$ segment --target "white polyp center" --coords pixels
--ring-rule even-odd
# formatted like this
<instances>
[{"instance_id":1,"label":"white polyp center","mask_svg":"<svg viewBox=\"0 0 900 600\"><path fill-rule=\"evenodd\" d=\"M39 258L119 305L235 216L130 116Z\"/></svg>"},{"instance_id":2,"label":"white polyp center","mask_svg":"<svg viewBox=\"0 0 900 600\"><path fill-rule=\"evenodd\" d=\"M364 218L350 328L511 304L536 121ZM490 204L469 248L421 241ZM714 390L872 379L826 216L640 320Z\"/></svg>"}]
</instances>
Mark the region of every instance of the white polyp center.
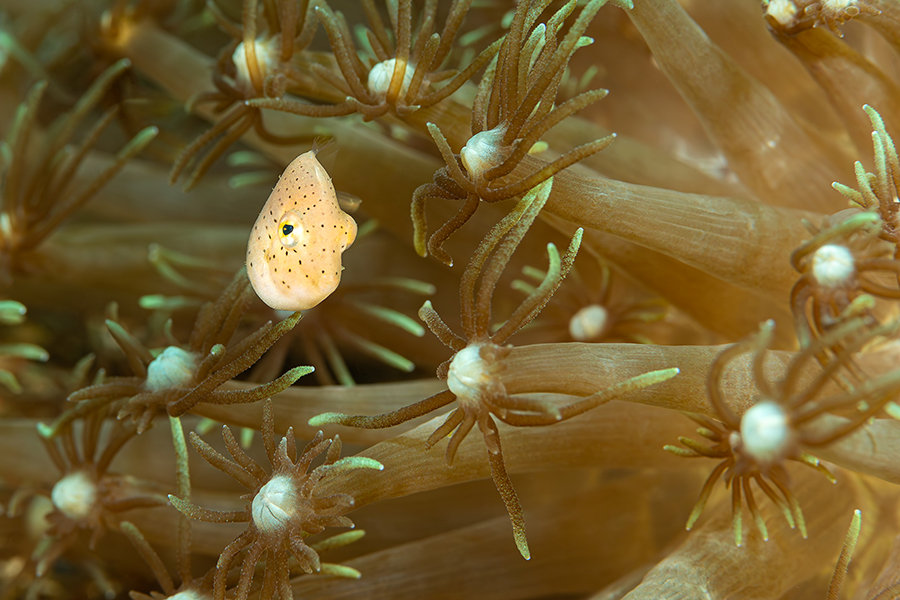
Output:
<instances>
[{"instance_id":1,"label":"white polyp center","mask_svg":"<svg viewBox=\"0 0 900 600\"><path fill-rule=\"evenodd\" d=\"M451 392L459 399L479 399L482 387L491 380L488 362L480 357L480 345L470 345L457 353L451 362L448 374L448 386Z\"/></svg>"},{"instance_id":2,"label":"white polyp center","mask_svg":"<svg viewBox=\"0 0 900 600\"><path fill-rule=\"evenodd\" d=\"M368 76L367 85L369 91L377 97L383 99L389 90L396 62L396 59L389 59L375 65L370 71ZM407 65L403 72L403 82L399 93L402 96L407 90L412 80L414 69L411 65Z\"/></svg>"},{"instance_id":3,"label":"white polyp center","mask_svg":"<svg viewBox=\"0 0 900 600\"><path fill-rule=\"evenodd\" d=\"M263 81L277 69L280 49L278 39L273 37L268 39L258 39L253 42L256 55L256 61ZM235 49L232 56L232 60L237 70L236 83L242 88L255 94L257 92L254 88L250 74L245 44L241 42Z\"/></svg>"},{"instance_id":4,"label":"white polyp center","mask_svg":"<svg viewBox=\"0 0 900 600\"><path fill-rule=\"evenodd\" d=\"M813 255L812 262L812 274L818 284L827 287L836 287L846 284L854 274L855 269L854 258L849 249L844 246L833 244L821 246Z\"/></svg>"},{"instance_id":5,"label":"white polyp center","mask_svg":"<svg viewBox=\"0 0 900 600\"><path fill-rule=\"evenodd\" d=\"M779 24L784 26L792 23L798 11L796 6L792 0L770 0L766 12L766 14L774 18Z\"/></svg>"},{"instance_id":6,"label":"white polyp center","mask_svg":"<svg viewBox=\"0 0 900 600\"><path fill-rule=\"evenodd\" d=\"M274 477L262 487L253 499L251 506L252 519L258 530L265 534L272 534L282 532L294 516L299 505L296 485L290 476L281 475Z\"/></svg>"},{"instance_id":7,"label":"white polyp center","mask_svg":"<svg viewBox=\"0 0 900 600\"><path fill-rule=\"evenodd\" d=\"M473 180L480 180L486 171L502 163L507 153L501 148L502 140L507 128L500 126L491 130L483 131L472 136L460 152L460 158L467 172Z\"/></svg>"},{"instance_id":8,"label":"white polyp center","mask_svg":"<svg viewBox=\"0 0 900 600\"><path fill-rule=\"evenodd\" d=\"M823 11L837 13L841 12L856 6L858 0L825 0L822 4Z\"/></svg>"},{"instance_id":9,"label":"white polyp center","mask_svg":"<svg viewBox=\"0 0 900 600\"><path fill-rule=\"evenodd\" d=\"M51 492L51 499L55 507L68 517L74 520L82 520L90 515L94 507L97 497L97 489L93 480L84 471L78 471L65 476L56 483Z\"/></svg>"},{"instance_id":10,"label":"white polyp center","mask_svg":"<svg viewBox=\"0 0 900 600\"><path fill-rule=\"evenodd\" d=\"M190 382L196 370L196 362L193 354L176 346L169 346L148 365L147 369L146 388L150 391L156 391L183 386Z\"/></svg>"},{"instance_id":11,"label":"white polyp center","mask_svg":"<svg viewBox=\"0 0 900 600\"><path fill-rule=\"evenodd\" d=\"M773 401L763 400L754 405L745 412L741 420L740 431L743 450L750 456L759 463L771 464L782 460L788 452L791 442L792 435L788 416L780 405Z\"/></svg>"},{"instance_id":12,"label":"white polyp center","mask_svg":"<svg viewBox=\"0 0 900 600\"><path fill-rule=\"evenodd\" d=\"M184 590L173 595L169 596L167 600L206 600L211 597L201 593L195 590Z\"/></svg>"},{"instance_id":13,"label":"white polyp center","mask_svg":"<svg viewBox=\"0 0 900 600\"><path fill-rule=\"evenodd\" d=\"M570 335L574 340L582 342L597 339L602 335L607 325L608 313L604 307L596 304L592 304L582 308L572 316L569 322L569 331Z\"/></svg>"}]
</instances>

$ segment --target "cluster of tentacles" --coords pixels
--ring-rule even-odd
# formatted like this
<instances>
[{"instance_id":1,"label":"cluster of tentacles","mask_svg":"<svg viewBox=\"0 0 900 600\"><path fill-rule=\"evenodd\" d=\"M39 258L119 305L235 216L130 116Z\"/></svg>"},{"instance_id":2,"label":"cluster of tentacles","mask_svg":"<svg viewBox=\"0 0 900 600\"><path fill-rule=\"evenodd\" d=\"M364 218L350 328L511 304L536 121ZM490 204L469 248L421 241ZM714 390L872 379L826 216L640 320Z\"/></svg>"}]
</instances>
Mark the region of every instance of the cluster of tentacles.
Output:
<instances>
[{"instance_id":1,"label":"cluster of tentacles","mask_svg":"<svg viewBox=\"0 0 900 600\"><path fill-rule=\"evenodd\" d=\"M237 343L229 345L251 298L252 291L243 268L216 302L205 305L199 315L187 344L183 347L174 340L155 356L115 321L107 321L108 330L126 356L134 375L129 377L109 377L104 381L77 391L69 396L69 401L79 403L54 423L54 430L62 427L73 419L117 402L118 418L135 420L139 433L149 427L161 407L172 416L180 416L201 402L220 404L233 404L257 402L285 389L301 377L311 372L312 367L295 367L269 383L245 390L220 390L222 386L254 364L278 339L293 328L302 316L298 312L276 324L269 322Z\"/></svg>"},{"instance_id":2,"label":"cluster of tentacles","mask_svg":"<svg viewBox=\"0 0 900 600\"><path fill-rule=\"evenodd\" d=\"M577 49L593 42L582 35L597 12L608 0L593 0L583 7L577 18L560 39L564 22L576 6L568 2L543 24L537 21L547 4L536 0L523 4L516 12L508 33L503 40L497 59L480 82L472 105L471 134L458 153L454 153L448 140L438 125L429 124L428 128L446 164L435 175L434 183L420 186L412 199L412 216L415 229L414 245L421 256L430 253L446 264L452 265L452 259L442 247L444 242L474 215L480 202L496 202L518 196L585 158L610 146L615 134L578 147L549 163L528 159L529 154L548 131L563 120L606 96L607 90L602 89L584 92L556 107L555 102L566 67ZM462 200L464 204L453 218L442 225L426 242L427 232L425 205L430 200ZM615 2L625 7L631 3Z\"/></svg>"},{"instance_id":3,"label":"cluster of tentacles","mask_svg":"<svg viewBox=\"0 0 900 600\"><path fill-rule=\"evenodd\" d=\"M73 179L107 127L114 121L119 111L118 105L106 110L100 119L93 123L77 145L73 145L73 138L82 127L89 114L99 105L115 82L130 68L130 62L124 58L106 69L91 85L71 110L59 116L44 132L39 129L37 122L40 107L48 86L48 80L39 81L30 89L25 100L18 108L13 122L8 126L0 168L2 183L0 190L0 279L7 284L14 272L39 269L41 264L29 264L46 258L28 257L28 253L38 247L59 225L82 207L121 170L129 159L142 151L158 135L157 127L146 127L121 148L112 163L85 185L73 186Z\"/></svg>"},{"instance_id":4,"label":"cluster of tentacles","mask_svg":"<svg viewBox=\"0 0 900 600\"><path fill-rule=\"evenodd\" d=\"M327 478L339 477L343 472L358 469L382 470L382 464L364 457L340 457L341 445L340 439L326 440L321 432L299 453L291 428L277 444L271 401L264 403L262 439L272 470L269 474L241 450L240 446L227 426L223 426L223 439L234 460L225 458L194 433L190 437L192 445L208 463L233 477L249 491L248 502L242 510L226 512L204 509L176 496L170 496L171 502L179 511L193 519L217 523L248 522L248 528L224 549L218 561L214 578L212 597L218 599L225 597L229 573L239 559L241 566L240 577L233 597L245 600L248 596L258 561L265 560L261 596L269 599L277 594L281 599L291 598L289 557L293 557L301 571L357 578L360 573L348 568L321 562L315 545L308 545L304 539L329 527L353 527L353 522L343 515L353 507L354 499L348 494L317 495L318 484ZM352 541L360 535L345 535L320 542L320 547L335 547ZM321 453L327 453L324 463L314 468L310 465Z\"/></svg>"},{"instance_id":5,"label":"cluster of tentacles","mask_svg":"<svg viewBox=\"0 0 900 600\"><path fill-rule=\"evenodd\" d=\"M211 103L213 112L222 116L215 125L188 145L174 162L170 177L172 182L177 181L206 145L216 142L193 166L186 184L187 189L192 188L227 150L233 144L251 129L264 140L272 144L293 145L310 141L309 136L282 136L270 131L263 122L262 111L246 102L256 98L281 98L290 86L308 86L310 75L301 70L301 63L293 61L294 56L311 43L316 31L316 2L308 0L296 2L283 1L262 3L262 32L259 23L259 6L256 0L244 2L241 26L228 20L213 1L208 7L219 26L233 37L233 41L220 51L213 74L216 91L199 94L187 105L192 109L200 105Z\"/></svg>"},{"instance_id":6,"label":"cluster of tentacles","mask_svg":"<svg viewBox=\"0 0 900 600\"><path fill-rule=\"evenodd\" d=\"M833 476L817 459L806 451L831 444L861 427L876 415L893 403L900 391L900 370L895 369L869 379L851 391L834 390L834 379L864 345L878 337L896 335L900 322L873 328L863 319L857 318L846 322L795 355L781 379L773 384L766 379L766 355L772 341L774 322L763 323L759 333L745 341L728 347L717 356L709 376L708 394L717 416L713 419L700 415L687 415L701 427L696 431L710 442L706 444L684 437L678 438L685 447L665 446L666 450L680 456L722 459L707 479L687 523L690 530L703 510L720 476L731 490L734 541L739 547L743 541L742 506L745 502L761 538L768 540L768 531L756 503L751 484L754 480L761 491L780 509L791 528L798 527L803 537L808 537L805 522L798 500L791 492L785 461L796 461L817 469L834 482ZM746 353L753 353L752 370L759 394L743 415L738 415L729 407L721 388L726 367ZM806 370L822 350L840 345L841 351L811 377ZM841 411L850 413L847 417L833 416Z\"/></svg>"},{"instance_id":7,"label":"cluster of tentacles","mask_svg":"<svg viewBox=\"0 0 900 600\"><path fill-rule=\"evenodd\" d=\"M540 313L570 270L581 241L581 230L574 236L565 254L561 256L553 244L548 244L549 265L544 279L499 328L492 330L492 301L499 280L513 254L549 197L552 179L536 187L523 197L509 214L496 224L476 250L462 278L460 291L463 337L453 333L427 301L418 313L429 328L455 354L438 366L437 377L446 381L449 389L414 404L390 413L369 417L327 413L311 419L310 424L316 426L332 423L364 428L380 428L391 427L440 409L456 401L457 406L427 440L426 450L449 436L446 454L448 464L452 463L459 446L476 424L483 436L494 482L505 504L511 520L516 544L523 557L530 559L522 508L508 475L503 457L499 432L495 419L512 426L527 427L551 425L573 417L624 394L672 378L679 370L670 369L648 373L619 383L576 402L560 405L553 402L508 394L503 384L504 359L512 349L506 342Z\"/></svg>"}]
</instances>

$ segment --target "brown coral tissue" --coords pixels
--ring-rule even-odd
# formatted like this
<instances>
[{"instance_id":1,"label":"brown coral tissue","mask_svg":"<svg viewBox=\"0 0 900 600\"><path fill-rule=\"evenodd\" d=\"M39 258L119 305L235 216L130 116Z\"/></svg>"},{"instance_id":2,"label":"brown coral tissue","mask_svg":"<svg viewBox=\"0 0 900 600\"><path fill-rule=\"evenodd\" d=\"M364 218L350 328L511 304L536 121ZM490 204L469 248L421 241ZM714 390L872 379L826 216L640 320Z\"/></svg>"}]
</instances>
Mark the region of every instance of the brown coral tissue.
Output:
<instances>
[{"instance_id":1,"label":"brown coral tissue","mask_svg":"<svg viewBox=\"0 0 900 600\"><path fill-rule=\"evenodd\" d=\"M900 599L900 245L900 1L881 0L0 0L0 600L365 598L370 599ZM257 297L243 269L250 231L257 218L274 221L269 257L303 243L315 255L334 223L286 219L311 193L283 169L311 149L358 228L356 242L343 255L340 288L320 305L293 314L270 309ZM276 184L298 202L280 214L259 214Z\"/></svg>"}]
</instances>

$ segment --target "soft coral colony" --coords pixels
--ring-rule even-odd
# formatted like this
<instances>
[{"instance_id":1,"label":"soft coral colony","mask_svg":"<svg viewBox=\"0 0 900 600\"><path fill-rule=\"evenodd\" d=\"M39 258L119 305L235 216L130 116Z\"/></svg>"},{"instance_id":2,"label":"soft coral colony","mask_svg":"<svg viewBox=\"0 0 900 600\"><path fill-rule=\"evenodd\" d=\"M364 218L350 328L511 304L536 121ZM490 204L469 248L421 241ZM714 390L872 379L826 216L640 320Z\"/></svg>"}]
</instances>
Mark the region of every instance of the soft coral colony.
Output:
<instances>
[{"instance_id":1,"label":"soft coral colony","mask_svg":"<svg viewBox=\"0 0 900 600\"><path fill-rule=\"evenodd\" d=\"M881 598L897 596L900 540L896 516L900 432L898 155L893 136L900 132L900 5L894 0L569 0L267 0L56 2L2 3L0 278L2 282L0 365L0 598L273 598L310 597Z\"/></svg>"}]
</instances>

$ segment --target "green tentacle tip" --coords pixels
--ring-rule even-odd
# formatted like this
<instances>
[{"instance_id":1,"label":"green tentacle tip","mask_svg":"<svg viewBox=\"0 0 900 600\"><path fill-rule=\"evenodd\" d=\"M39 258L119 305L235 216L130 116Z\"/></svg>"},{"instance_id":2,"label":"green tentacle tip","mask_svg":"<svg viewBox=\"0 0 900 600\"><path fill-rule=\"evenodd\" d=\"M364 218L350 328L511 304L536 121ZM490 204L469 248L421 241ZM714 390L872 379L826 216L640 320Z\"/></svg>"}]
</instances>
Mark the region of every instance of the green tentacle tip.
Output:
<instances>
[{"instance_id":1,"label":"green tentacle tip","mask_svg":"<svg viewBox=\"0 0 900 600\"><path fill-rule=\"evenodd\" d=\"M345 457L334 463L334 467L335 467L341 470L362 469L369 469L381 471L384 470L383 464L376 460L368 457L354 456L352 457Z\"/></svg>"},{"instance_id":2,"label":"green tentacle tip","mask_svg":"<svg viewBox=\"0 0 900 600\"><path fill-rule=\"evenodd\" d=\"M845 544L848 550L848 562L854 551L860 534L862 517L860 509L855 509L851 520L851 524L846 535Z\"/></svg>"},{"instance_id":3,"label":"green tentacle tip","mask_svg":"<svg viewBox=\"0 0 900 600\"><path fill-rule=\"evenodd\" d=\"M19 324L24 321L24 317L27 311L25 306L17 301L9 300L2 300L0 303L0 324L10 325Z\"/></svg>"},{"instance_id":4,"label":"green tentacle tip","mask_svg":"<svg viewBox=\"0 0 900 600\"><path fill-rule=\"evenodd\" d=\"M321 574L350 579L361 579L361 573L357 570L351 567L328 563L322 563L320 572Z\"/></svg>"},{"instance_id":5,"label":"green tentacle tip","mask_svg":"<svg viewBox=\"0 0 900 600\"><path fill-rule=\"evenodd\" d=\"M118 60L109 68L108 73L113 75L117 75L131 67L132 63L129 58L122 58Z\"/></svg>"},{"instance_id":6,"label":"green tentacle tip","mask_svg":"<svg viewBox=\"0 0 900 600\"><path fill-rule=\"evenodd\" d=\"M872 124L875 129L884 129L884 125L883 120L879 112L869 105L863 105L863 109L869 117Z\"/></svg>"},{"instance_id":7,"label":"green tentacle tip","mask_svg":"<svg viewBox=\"0 0 900 600\"><path fill-rule=\"evenodd\" d=\"M308 420L308 425L315 427L330 424L341 424L347 416L341 413L327 412L313 417Z\"/></svg>"},{"instance_id":8,"label":"green tentacle tip","mask_svg":"<svg viewBox=\"0 0 900 600\"><path fill-rule=\"evenodd\" d=\"M686 523L685 528L687 531L691 531L704 510L709 495L708 493L704 496L700 498L692 510Z\"/></svg>"},{"instance_id":9,"label":"green tentacle tip","mask_svg":"<svg viewBox=\"0 0 900 600\"><path fill-rule=\"evenodd\" d=\"M764 541L769 541L769 536L767 528L761 516L757 515L754 518L756 527Z\"/></svg>"},{"instance_id":10,"label":"green tentacle tip","mask_svg":"<svg viewBox=\"0 0 900 600\"><path fill-rule=\"evenodd\" d=\"M742 516L740 512L736 512L733 516L732 522L732 526L734 535L735 543L737 547L741 547L743 539L742 522Z\"/></svg>"},{"instance_id":11,"label":"green tentacle tip","mask_svg":"<svg viewBox=\"0 0 900 600\"><path fill-rule=\"evenodd\" d=\"M118 525L119 529L128 535L132 537L136 537L141 538L143 537L140 531L133 523L126 521L121 521Z\"/></svg>"},{"instance_id":12,"label":"green tentacle tip","mask_svg":"<svg viewBox=\"0 0 900 600\"><path fill-rule=\"evenodd\" d=\"M676 367L669 368L647 373L648 379L653 383L659 383L671 379L680 373L680 368Z\"/></svg>"},{"instance_id":13,"label":"green tentacle tip","mask_svg":"<svg viewBox=\"0 0 900 600\"><path fill-rule=\"evenodd\" d=\"M570 243L571 244L577 243L579 247L584 233L584 227L579 227L575 232Z\"/></svg>"},{"instance_id":14,"label":"green tentacle tip","mask_svg":"<svg viewBox=\"0 0 900 600\"><path fill-rule=\"evenodd\" d=\"M124 154L137 153L145 147L156 138L159 132L159 128L155 126L148 126L140 131L123 149L120 153Z\"/></svg>"},{"instance_id":15,"label":"green tentacle tip","mask_svg":"<svg viewBox=\"0 0 900 600\"><path fill-rule=\"evenodd\" d=\"M823 465L817 457L801 451L799 457L799 461L815 469L824 475L828 479L830 483L835 484L837 483L835 476Z\"/></svg>"},{"instance_id":16,"label":"green tentacle tip","mask_svg":"<svg viewBox=\"0 0 900 600\"><path fill-rule=\"evenodd\" d=\"M629 384L636 389L641 389L664 382L674 377L680 373L680 369L675 367L648 372L637 376L623 382L623 384Z\"/></svg>"},{"instance_id":17,"label":"green tentacle tip","mask_svg":"<svg viewBox=\"0 0 900 600\"><path fill-rule=\"evenodd\" d=\"M159 294L151 294L149 295L141 296L138 301L139 307L149 310L176 310L196 306L199 301L182 296L167 296Z\"/></svg>"},{"instance_id":18,"label":"green tentacle tip","mask_svg":"<svg viewBox=\"0 0 900 600\"><path fill-rule=\"evenodd\" d=\"M423 337L425 331L422 326L411 318L404 314L392 309L363 302L354 302L353 306L362 312L405 331L417 337Z\"/></svg>"},{"instance_id":19,"label":"green tentacle tip","mask_svg":"<svg viewBox=\"0 0 900 600\"><path fill-rule=\"evenodd\" d=\"M348 531L332 536L321 541L310 545L311 548L318 553L324 552L345 546L355 542L365 536L365 531L360 529Z\"/></svg>"},{"instance_id":20,"label":"green tentacle tip","mask_svg":"<svg viewBox=\"0 0 900 600\"><path fill-rule=\"evenodd\" d=\"M804 517L801 510L797 507L795 518L797 525L800 530L803 539L808 539L808 534L806 526Z\"/></svg>"},{"instance_id":21,"label":"green tentacle tip","mask_svg":"<svg viewBox=\"0 0 900 600\"><path fill-rule=\"evenodd\" d=\"M172 494L167 495L169 501L176 510L189 517L192 517L192 512L193 505L186 501Z\"/></svg>"},{"instance_id":22,"label":"green tentacle tip","mask_svg":"<svg viewBox=\"0 0 900 600\"><path fill-rule=\"evenodd\" d=\"M522 557L526 560L530 560L531 556L526 537L524 531L518 531L514 533L515 542L516 546L520 553Z\"/></svg>"},{"instance_id":23,"label":"green tentacle tip","mask_svg":"<svg viewBox=\"0 0 900 600\"><path fill-rule=\"evenodd\" d=\"M13 393L18 394L22 393L22 387L14 374L9 371L4 369L0 369L0 385L4 386Z\"/></svg>"},{"instance_id":24,"label":"green tentacle tip","mask_svg":"<svg viewBox=\"0 0 900 600\"><path fill-rule=\"evenodd\" d=\"M897 420L900 420L900 407L894 401L890 401L885 405L884 409L887 414L891 417Z\"/></svg>"},{"instance_id":25,"label":"green tentacle tip","mask_svg":"<svg viewBox=\"0 0 900 600\"><path fill-rule=\"evenodd\" d=\"M859 213L848 218L846 222L851 229L862 228L880 228L882 224L882 219L880 215L874 212L867 211Z\"/></svg>"},{"instance_id":26,"label":"green tentacle tip","mask_svg":"<svg viewBox=\"0 0 900 600\"><path fill-rule=\"evenodd\" d=\"M677 456L682 457L689 458L696 457L699 455L693 451L689 449L683 448L676 446L667 444L663 448L663 450L671 453Z\"/></svg>"},{"instance_id":27,"label":"green tentacle tip","mask_svg":"<svg viewBox=\"0 0 900 600\"><path fill-rule=\"evenodd\" d=\"M843 194L852 194L857 191L846 185L839 182L832 182L832 188L839 192Z\"/></svg>"},{"instance_id":28,"label":"green tentacle tip","mask_svg":"<svg viewBox=\"0 0 900 600\"><path fill-rule=\"evenodd\" d=\"M55 428L42 422L38 422L36 426L37 431L40 436L45 439L52 439L56 434Z\"/></svg>"},{"instance_id":29,"label":"green tentacle tip","mask_svg":"<svg viewBox=\"0 0 900 600\"><path fill-rule=\"evenodd\" d=\"M131 337L130 335L120 324L115 321L111 319L105 319L105 324L112 334L118 334L123 335Z\"/></svg>"},{"instance_id":30,"label":"green tentacle tip","mask_svg":"<svg viewBox=\"0 0 900 600\"><path fill-rule=\"evenodd\" d=\"M290 380L291 378L293 383L295 382L304 376L314 372L316 367L310 366L299 366L293 368L288 371Z\"/></svg>"},{"instance_id":31,"label":"green tentacle tip","mask_svg":"<svg viewBox=\"0 0 900 600\"><path fill-rule=\"evenodd\" d=\"M10 344L0 344L0 355L15 357L33 361L46 362L49 358L49 353L43 348L34 344L28 343L12 343Z\"/></svg>"}]
</instances>

